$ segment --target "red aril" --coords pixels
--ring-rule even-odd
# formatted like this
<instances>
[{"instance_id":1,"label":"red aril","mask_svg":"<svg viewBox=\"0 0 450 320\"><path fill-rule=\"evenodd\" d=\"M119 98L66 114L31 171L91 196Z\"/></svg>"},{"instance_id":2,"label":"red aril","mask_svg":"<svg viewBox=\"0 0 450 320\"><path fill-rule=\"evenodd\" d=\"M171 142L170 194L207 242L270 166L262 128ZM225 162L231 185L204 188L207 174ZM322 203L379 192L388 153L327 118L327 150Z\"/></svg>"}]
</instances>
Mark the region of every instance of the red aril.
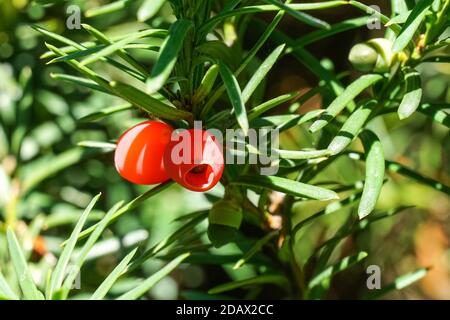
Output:
<instances>
[{"instance_id":1,"label":"red aril","mask_svg":"<svg viewBox=\"0 0 450 320\"><path fill-rule=\"evenodd\" d=\"M170 125L159 121L150 120L139 124L126 131L119 139L115 153L115 166L119 174L125 179L135 184L148 185L161 183L168 180L169 178L164 169L163 160L164 151L170 140L173 129Z\"/></svg>"},{"instance_id":2,"label":"red aril","mask_svg":"<svg viewBox=\"0 0 450 320\"><path fill-rule=\"evenodd\" d=\"M215 137L207 131L199 129L192 129L188 130L184 130L173 135L172 140L167 147L164 156L164 166L170 178L191 191L204 192L209 190L215 186L220 180L222 176L224 168L224 160L221 146Z\"/></svg>"}]
</instances>

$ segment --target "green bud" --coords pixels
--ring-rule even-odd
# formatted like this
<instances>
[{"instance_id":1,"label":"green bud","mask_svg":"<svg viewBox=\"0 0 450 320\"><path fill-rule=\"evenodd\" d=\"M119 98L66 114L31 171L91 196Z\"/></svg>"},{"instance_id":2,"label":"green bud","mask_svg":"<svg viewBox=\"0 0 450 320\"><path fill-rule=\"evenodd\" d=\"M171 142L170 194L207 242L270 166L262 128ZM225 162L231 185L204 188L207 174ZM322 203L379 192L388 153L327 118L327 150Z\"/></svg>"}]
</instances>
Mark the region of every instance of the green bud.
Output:
<instances>
[{"instance_id":1,"label":"green bud","mask_svg":"<svg viewBox=\"0 0 450 320\"><path fill-rule=\"evenodd\" d=\"M242 221L242 209L240 205L236 201L232 200L223 199L215 203L210 211L209 216L209 220L210 224L214 224L223 225L231 227L238 229Z\"/></svg>"},{"instance_id":2,"label":"green bud","mask_svg":"<svg viewBox=\"0 0 450 320\"><path fill-rule=\"evenodd\" d=\"M231 241L235 237L242 222L243 214L241 206L236 201L228 199L223 199L214 204L209 213L209 221L208 236L211 242L214 246L219 247Z\"/></svg>"},{"instance_id":3,"label":"green bud","mask_svg":"<svg viewBox=\"0 0 450 320\"><path fill-rule=\"evenodd\" d=\"M353 47L350 52L349 56L349 60L355 69L362 72L371 72L374 68L378 59L378 55L376 51L372 46L362 43L363 44L358 44Z\"/></svg>"},{"instance_id":4,"label":"green bud","mask_svg":"<svg viewBox=\"0 0 450 320\"><path fill-rule=\"evenodd\" d=\"M394 58L392 51L392 41L382 38L378 38L376 39L372 39L366 42L355 45L351 50L349 54L349 60L355 69L361 72L370 72L383 73L388 72L393 62Z\"/></svg>"},{"instance_id":5,"label":"green bud","mask_svg":"<svg viewBox=\"0 0 450 320\"><path fill-rule=\"evenodd\" d=\"M382 38L373 39L368 41L368 44L375 48L378 54L378 58L375 67L374 72L385 73L383 72L388 72L394 60L394 55L392 51L393 44L390 40Z\"/></svg>"},{"instance_id":6,"label":"green bud","mask_svg":"<svg viewBox=\"0 0 450 320\"><path fill-rule=\"evenodd\" d=\"M207 234L209 239L213 245L214 247L218 248L222 246L227 244L235 238L238 230L234 228L222 225L209 225Z\"/></svg>"}]
</instances>

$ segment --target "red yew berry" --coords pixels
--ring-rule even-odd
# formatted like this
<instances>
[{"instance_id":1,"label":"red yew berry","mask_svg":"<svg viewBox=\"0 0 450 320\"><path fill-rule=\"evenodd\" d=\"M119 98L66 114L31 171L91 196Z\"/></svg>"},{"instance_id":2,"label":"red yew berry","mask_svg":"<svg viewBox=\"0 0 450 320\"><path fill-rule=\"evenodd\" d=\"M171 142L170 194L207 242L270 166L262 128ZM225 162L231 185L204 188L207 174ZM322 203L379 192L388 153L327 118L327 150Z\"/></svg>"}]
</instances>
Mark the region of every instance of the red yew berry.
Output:
<instances>
[{"instance_id":1,"label":"red yew berry","mask_svg":"<svg viewBox=\"0 0 450 320\"><path fill-rule=\"evenodd\" d=\"M190 129L175 133L167 147L164 156L164 166L170 178L191 191L204 192L209 190L215 186L220 180L222 176L224 168L224 160L221 146L215 137L207 131L199 129Z\"/></svg>"},{"instance_id":2,"label":"red yew berry","mask_svg":"<svg viewBox=\"0 0 450 320\"><path fill-rule=\"evenodd\" d=\"M119 174L125 179L136 184L148 185L161 183L169 179L167 174L164 169L163 160L164 151L170 140L173 129L170 125L159 121L150 120L139 124L126 131L119 139L115 153L115 166Z\"/></svg>"}]
</instances>

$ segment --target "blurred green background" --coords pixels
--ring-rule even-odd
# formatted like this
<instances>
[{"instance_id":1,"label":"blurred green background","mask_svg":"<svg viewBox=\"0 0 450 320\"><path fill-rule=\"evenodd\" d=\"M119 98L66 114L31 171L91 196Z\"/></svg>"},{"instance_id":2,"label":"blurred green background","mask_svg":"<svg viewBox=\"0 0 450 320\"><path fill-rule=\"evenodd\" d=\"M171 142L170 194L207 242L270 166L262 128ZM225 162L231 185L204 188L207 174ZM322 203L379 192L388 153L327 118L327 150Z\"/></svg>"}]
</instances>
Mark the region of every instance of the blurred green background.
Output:
<instances>
[{"instance_id":1,"label":"blurred green background","mask_svg":"<svg viewBox=\"0 0 450 320\"><path fill-rule=\"evenodd\" d=\"M102 108L121 105L122 101L107 95L52 78L51 74L74 73L63 64L46 65L40 57L46 52L44 38L30 27L38 23L51 31L81 42L89 39L84 31L66 29L66 9L69 4L79 5L83 14L100 5L104 1L48 1L0 0L0 269L8 273L10 266L4 236L6 225L14 226L32 258L34 276L44 282L46 271L60 250L59 244L66 239L83 209L95 194L102 192L103 196L90 219L98 219L114 204L121 200L129 201L148 189L132 185L122 180L114 169L112 154L77 147L80 141L115 141L123 131L142 120L145 115L132 110L95 122L77 121L84 116ZM371 255L368 262L336 277L329 298L357 298L365 285L365 265L376 264L382 268L382 282L388 283L397 276L420 266L432 266L430 273L418 283L386 298L431 299L450 299L450 204L449 197L432 189L393 175L383 189L378 207L387 209L403 205L415 206L394 217L375 224L356 239L350 238L341 245L340 255L362 242ZM173 186L123 217L112 226L96 246L95 253L82 271L82 287L77 297L97 286L130 247L139 242L155 244L177 228L172 220L178 216L209 207L210 200L224 191L220 186L207 195L195 193ZM394 114L371 124L379 132L385 132L381 137L387 159L394 160L417 170L425 175L450 184L450 136L447 128L429 122L420 113L400 123ZM232 271L232 266L200 262L185 266L158 284L147 296L156 299L202 298L208 289L229 279L243 279L255 273L251 266ZM159 15L150 21L138 22L139 0L129 6L105 17L82 17L82 22L87 22L112 37L151 26L167 25L173 20L169 6L163 7ZM308 48L338 73L351 69L346 57L351 46L357 42L382 35L383 31L360 28L322 41ZM272 71L265 86L265 97L269 98L297 89L306 90L315 85L315 80L301 64L286 56ZM306 228L298 242L299 260L306 259L323 239L332 235L349 214L349 209L344 209L337 214L326 217ZM426 102L445 101L450 104L450 64L424 64L420 70L424 80ZM339 181L352 184L364 177L363 166L347 159L342 159L319 176L322 181ZM282 135L281 145L287 148L311 147L317 140L302 127L292 129ZM162 262L150 259L137 275L124 278L114 288L113 294L119 294L134 286L139 277L145 277L161 267ZM319 12L317 16L330 22L337 22L359 14L355 11L334 9ZM296 28L297 22L287 16L280 27L293 38L308 33L308 28ZM133 55L150 66L156 57L156 51L132 50ZM301 204L295 207L298 221L321 208ZM222 254L242 254L242 247L231 244L220 250ZM260 292L236 290L229 297L251 298ZM319 95L303 108L301 112L322 107ZM387 15L389 10L384 1L370 1L369 5L378 3ZM29 235L42 228L42 236L31 242ZM265 297L281 298L276 290L266 290ZM111 75L116 71L109 67L100 71ZM251 31L247 36L249 48L254 40ZM260 53L263 58L269 51L269 46Z\"/></svg>"}]
</instances>

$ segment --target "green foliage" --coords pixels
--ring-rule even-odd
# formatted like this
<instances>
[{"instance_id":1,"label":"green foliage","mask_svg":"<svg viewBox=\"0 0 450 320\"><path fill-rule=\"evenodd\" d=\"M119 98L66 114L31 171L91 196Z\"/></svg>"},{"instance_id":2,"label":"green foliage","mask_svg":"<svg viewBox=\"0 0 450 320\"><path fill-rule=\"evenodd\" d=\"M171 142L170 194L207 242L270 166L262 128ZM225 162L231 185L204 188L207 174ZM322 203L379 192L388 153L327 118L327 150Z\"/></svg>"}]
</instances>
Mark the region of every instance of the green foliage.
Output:
<instances>
[{"instance_id":1,"label":"green foliage","mask_svg":"<svg viewBox=\"0 0 450 320\"><path fill-rule=\"evenodd\" d=\"M49 281L45 284L45 298L51 300L56 300L67 299L76 279L80 274L81 268L85 262L88 255L115 213L122 204L120 203L113 207L97 225L79 253L75 256L74 251L77 242L78 236L94 206L101 196L99 195L93 199L80 218L60 256L54 268L49 271L50 277ZM0 274L0 289L1 297L5 299L17 299L21 297L26 300L43 300L44 296L38 289L35 283L17 239L12 230L8 229L7 234L9 252L19 285L21 290L21 294L15 293L9 286L5 280L3 275ZM144 281L135 288L119 296L118 299L137 299L146 293L188 257L190 253L186 253L181 255ZM125 274L126 270L131 266L130 260L135 256L137 248L130 252L117 266L92 295L90 299L97 300L105 297L116 281Z\"/></svg>"},{"instance_id":2,"label":"green foliage","mask_svg":"<svg viewBox=\"0 0 450 320\"><path fill-rule=\"evenodd\" d=\"M6 80L0 86L0 119L0 299L39 299L104 298L133 299L156 297L152 289L175 272L183 272L180 263L200 266L207 274L224 273L200 286L200 296L210 298L224 292L238 298L261 298L277 294L276 298L322 299L334 295L332 283L344 275L360 271L367 261L377 263L377 246L382 246L381 229L390 231L393 223L383 227L379 220L396 221L398 212L417 213L416 209L402 207L416 199L399 197L411 181L436 197L450 194L445 166L448 149L440 141L448 141L449 116L448 81L435 72L431 77L423 66L448 64L448 14L450 1L392 1L392 16L375 12L359 1L328 1L301 3L286 1L120 0L93 7L93 1L31 2L24 9L7 2L0 2L8 23L0 22L0 33L20 34L20 26L26 25L29 44L18 36L0 44L6 63L0 65ZM162 119L179 128L189 128L198 119L208 128L226 129L241 128L246 135L251 128L279 129L282 145L275 150L280 168L276 176L260 176L261 165L227 165L222 183L226 190L194 196L168 182L147 190L120 180L114 170L110 154L120 133L138 121L149 118ZM373 13L387 27L383 42L371 41L371 65L358 73L351 69L336 73L351 64L319 58L309 46L365 26ZM272 76L290 58L304 66L314 80L309 89L277 92ZM399 290L426 276L426 268L399 277L379 291L369 295L363 280L360 297L375 298ZM66 3L81 5L86 21L80 30L64 30L65 21L60 19ZM435 148L424 152L426 161L416 170L401 159L428 142ZM344 10L358 8L360 15L329 25L322 10ZM288 36L280 23L285 16L291 16L297 29L306 25L313 30L297 38ZM35 245L40 236L49 244L45 259L34 257ZM427 129L426 141L410 148L408 140L422 129ZM97 274L101 260L110 257L118 259L101 277ZM81 293L71 289L79 273L97 278L84 280ZM351 62L365 61L359 45L352 50ZM320 97L320 109L305 109L315 97ZM145 231L146 237L125 245L138 231ZM268 23L259 13L273 13ZM384 61L382 68L374 69L375 61ZM246 143L248 153L259 154ZM120 245L105 249L110 241ZM441 152L443 160L431 157Z\"/></svg>"}]
</instances>

